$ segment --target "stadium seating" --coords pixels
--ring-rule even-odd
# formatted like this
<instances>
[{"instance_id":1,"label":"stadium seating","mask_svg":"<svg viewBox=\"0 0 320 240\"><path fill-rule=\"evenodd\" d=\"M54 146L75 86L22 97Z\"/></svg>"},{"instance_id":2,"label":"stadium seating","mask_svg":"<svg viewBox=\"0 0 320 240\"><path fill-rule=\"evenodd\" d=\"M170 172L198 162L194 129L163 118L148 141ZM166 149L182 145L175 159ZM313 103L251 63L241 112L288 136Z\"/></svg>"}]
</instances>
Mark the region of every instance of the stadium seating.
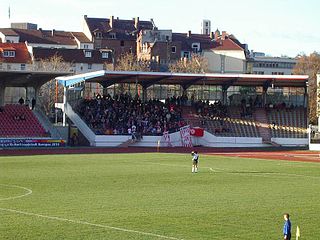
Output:
<instances>
[{"instance_id":1,"label":"stadium seating","mask_svg":"<svg viewBox=\"0 0 320 240\"><path fill-rule=\"evenodd\" d=\"M30 109L24 105L6 105L1 108L0 115L0 123L1 121L0 130L0 137L4 138L17 137L24 137L22 138L29 137L47 137L48 135L43 127Z\"/></svg>"},{"instance_id":2,"label":"stadium seating","mask_svg":"<svg viewBox=\"0 0 320 240\"><path fill-rule=\"evenodd\" d=\"M268 114L268 118L272 134L272 137L281 138L307 138L307 133L306 129L307 129L306 109L300 107L298 108L274 109L270 109Z\"/></svg>"}]
</instances>

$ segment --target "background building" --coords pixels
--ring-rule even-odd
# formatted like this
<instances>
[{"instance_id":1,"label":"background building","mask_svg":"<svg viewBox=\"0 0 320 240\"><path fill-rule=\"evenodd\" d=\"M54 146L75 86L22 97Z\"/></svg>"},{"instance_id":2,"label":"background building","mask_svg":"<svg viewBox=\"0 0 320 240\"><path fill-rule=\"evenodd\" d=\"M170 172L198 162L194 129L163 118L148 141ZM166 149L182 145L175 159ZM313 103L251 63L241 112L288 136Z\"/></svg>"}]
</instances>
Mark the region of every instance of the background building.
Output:
<instances>
[{"instance_id":1,"label":"background building","mask_svg":"<svg viewBox=\"0 0 320 240\"><path fill-rule=\"evenodd\" d=\"M264 75L289 75L293 74L293 70L297 62L298 61L294 58L282 57L275 57L265 56L265 54L252 52L251 56L248 60L248 72L250 73Z\"/></svg>"}]
</instances>

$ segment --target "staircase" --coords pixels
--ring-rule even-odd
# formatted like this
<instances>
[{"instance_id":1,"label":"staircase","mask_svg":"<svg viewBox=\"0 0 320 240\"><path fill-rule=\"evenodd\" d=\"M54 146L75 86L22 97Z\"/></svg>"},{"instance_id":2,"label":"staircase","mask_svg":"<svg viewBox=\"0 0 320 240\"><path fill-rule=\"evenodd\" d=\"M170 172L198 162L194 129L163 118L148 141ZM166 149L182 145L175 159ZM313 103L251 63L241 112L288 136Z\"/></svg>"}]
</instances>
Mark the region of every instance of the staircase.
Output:
<instances>
[{"instance_id":1,"label":"staircase","mask_svg":"<svg viewBox=\"0 0 320 240\"><path fill-rule=\"evenodd\" d=\"M257 108L254 112L254 118L257 123L258 131L260 135L262 138L263 143L267 143L272 144L271 139L271 130L269 127L268 119L267 114L265 109L261 108Z\"/></svg>"},{"instance_id":2,"label":"staircase","mask_svg":"<svg viewBox=\"0 0 320 240\"><path fill-rule=\"evenodd\" d=\"M118 146L118 147L125 148L126 148L134 144L135 143L141 141L137 139L134 140L130 138L129 140L128 138L128 140L124 142L119 145Z\"/></svg>"},{"instance_id":3,"label":"staircase","mask_svg":"<svg viewBox=\"0 0 320 240\"><path fill-rule=\"evenodd\" d=\"M49 120L42 110L37 106L33 111L34 114L38 120L48 133L49 131L50 133L52 138L58 139L62 139L62 137L60 133L58 131Z\"/></svg>"}]
</instances>

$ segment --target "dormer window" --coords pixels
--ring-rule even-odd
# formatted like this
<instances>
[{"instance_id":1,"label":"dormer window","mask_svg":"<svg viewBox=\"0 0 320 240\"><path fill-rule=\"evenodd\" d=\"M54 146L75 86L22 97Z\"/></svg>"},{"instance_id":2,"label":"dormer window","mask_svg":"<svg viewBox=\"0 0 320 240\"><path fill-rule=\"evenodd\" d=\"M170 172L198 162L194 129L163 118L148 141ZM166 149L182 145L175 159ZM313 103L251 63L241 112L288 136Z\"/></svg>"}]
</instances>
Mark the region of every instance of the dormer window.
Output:
<instances>
[{"instance_id":1,"label":"dormer window","mask_svg":"<svg viewBox=\"0 0 320 240\"><path fill-rule=\"evenodd\" d=\"M96 38L97 38L101 39L102 37L102 33L100 32L96 32Z\"/></svg>"},{"instance_id":2,"label":"dormer window","mask_svg":"<svg viewBox=\"0 0 320 240\"><path fill-rule=\"evenodd\" d=\"M112 39L116 39L116 33L109 33L110 38Z\"/></svg>"},{"instance_id":3,"label":"dormer window","mask_svg":"<svg viewBox=\"0 0 320 240\"><path fill-rule=\"evenodd\" d=\"M105 51L102 52L102 57L103 59L107 59L109 57L109 53Z\"/></svg>"},{"instance_id":4,"label":"dormer window","mask_svg":"<svg viewBox=\"0 0 320 240\"><path fill-rule=\"evenodd\" d=\"M6 51L6 49L3 53L3 57L15 57L15 51Z\"/></svg>"},{"instance_id":5,"label":"dormer window","mask_svg":"<svg viewBox=\"0 0 320 240\"><path fill-rule=\"evenodd\" d=\"M200 50L200 43L193 43L192 45L192 49L194 53L198 53Z\"/></svg>"},{"instance_id":6,"label":"dormer window","mask_svg":"<svg viewBox=\"0 0 320 240\"><path fill-rule=\"evenodd\" d=\"M92 52L90 51L85 51L85 57L87 58L91 58L92 56Z\"/></svg>"}]
</instances>

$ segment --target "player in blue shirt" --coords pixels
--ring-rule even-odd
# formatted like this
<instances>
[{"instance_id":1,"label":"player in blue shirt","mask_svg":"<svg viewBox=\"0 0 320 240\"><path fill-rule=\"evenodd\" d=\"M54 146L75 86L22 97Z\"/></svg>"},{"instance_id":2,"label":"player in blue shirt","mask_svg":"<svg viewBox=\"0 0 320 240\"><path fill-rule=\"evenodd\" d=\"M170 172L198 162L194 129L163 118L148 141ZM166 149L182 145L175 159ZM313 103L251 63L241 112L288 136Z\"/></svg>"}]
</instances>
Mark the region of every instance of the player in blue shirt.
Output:
<instances>
[{"instance_id":1,"label":"player in blue shirt","mask_svg":"<svg viewBox=\"0 0 320 240\"><path fill-rule=\"evenodd\" d=\"M198 166L199 156L197 151L192 151L191 156L192 154L192 173L197 173L198 171Z\"/></svg>"},{"instance_id":2,"label":"player in blue shirt","mask_svg":"<svg viewBox=\"0 0 320 240\"><path fill-rule=\"evenodd\" d=\"M285 240L291 240L291 222L289 218L289 214L287 213L285 213L284 216L285 223L284 224L283 231L283 235Z\"/></svg>"}]
</instances>

